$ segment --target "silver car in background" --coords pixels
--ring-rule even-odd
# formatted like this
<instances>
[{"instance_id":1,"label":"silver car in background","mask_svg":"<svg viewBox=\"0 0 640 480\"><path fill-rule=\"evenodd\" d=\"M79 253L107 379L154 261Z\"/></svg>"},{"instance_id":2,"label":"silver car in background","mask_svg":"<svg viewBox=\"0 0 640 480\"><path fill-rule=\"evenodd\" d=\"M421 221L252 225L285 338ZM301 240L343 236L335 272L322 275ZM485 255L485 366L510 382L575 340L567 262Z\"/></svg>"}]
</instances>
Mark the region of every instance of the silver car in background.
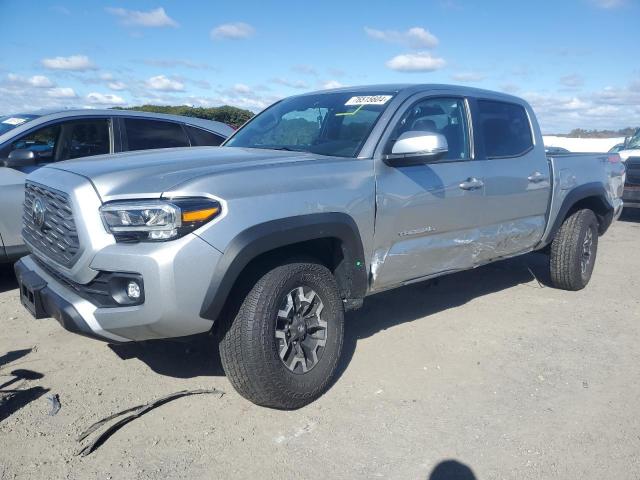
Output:
<instances>
[{"instance_id":1,"label":"silver car in background","mask_svg":"<svg viewBox=\"0 0 640 480\"><path fill-rule=\"evenodd\" d=\"M27 253L21 235L25 177L38 168L55 162L84 157L138 150L178 147L201 146L219 146L234 130L224 123L182 116L119 110L84 110L56 111L0 116L0 263L12 261Z\"/></svg>"}]
</instances>

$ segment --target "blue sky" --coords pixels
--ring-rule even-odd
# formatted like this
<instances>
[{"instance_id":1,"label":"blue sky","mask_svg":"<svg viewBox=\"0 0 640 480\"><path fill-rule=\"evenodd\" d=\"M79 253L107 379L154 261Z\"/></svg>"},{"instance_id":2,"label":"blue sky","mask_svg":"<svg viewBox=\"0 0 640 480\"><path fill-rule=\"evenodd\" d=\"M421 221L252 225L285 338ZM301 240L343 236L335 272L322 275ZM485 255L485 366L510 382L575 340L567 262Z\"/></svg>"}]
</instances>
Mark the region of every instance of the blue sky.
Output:
<instances>
[{"instance_id":1,"label":"blue sky","mask_svg":"<svg viewBox=\"0 0 640 480\"><path fill-rule=\"evenodd\" d=\"M397 82L406 83L456 83L509 92L527 98L536 109L545 133L565 132L572 128L617 128L640 125L640 0L474 1L457 0L387 1L191 1L54 1L0 0L0 113L63 106L99 107L148 103L213 106L229 104L257 111L283 96L335 86Z\"/></svg>"}]
</instances>

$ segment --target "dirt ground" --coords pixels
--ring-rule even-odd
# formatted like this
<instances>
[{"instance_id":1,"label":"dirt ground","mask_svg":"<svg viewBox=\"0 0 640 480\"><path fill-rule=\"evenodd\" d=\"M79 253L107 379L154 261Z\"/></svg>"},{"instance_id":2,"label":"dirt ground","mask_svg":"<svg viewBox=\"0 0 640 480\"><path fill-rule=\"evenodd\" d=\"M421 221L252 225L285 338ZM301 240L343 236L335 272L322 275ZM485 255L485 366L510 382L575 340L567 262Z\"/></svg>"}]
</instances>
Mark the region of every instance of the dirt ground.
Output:
<instances>
[{"instance_id":1,"label":"dirt ground","mask_svg":"<svg viewBox=\"0 0 640 480\"><path fill-rule=\"evenodd\" d=\"M11 269L0 269L0 455L0 479L109 479L318 478L465 479L640 479L640 212L624 216L600 242L598 260L591 284L581 292L564 292L544 286L544 257L535 254L443 278L437 285L419 284L371 297L363 309L347 316L345 354L336 383L320 400L298 411L284 412L256 407L237 395L222 372L216 347L207 338L189 343L162 342L114 347L65 332L54 320L33 320L20 305ZM78 457L77 435L93 422L113 413L183 389L215 387L227 393L221 398L205 395L184 398L168 403L123 427L89 457ZM60 395L61 411L50 417L52 394Z\"/></svg>"}]
</instances>

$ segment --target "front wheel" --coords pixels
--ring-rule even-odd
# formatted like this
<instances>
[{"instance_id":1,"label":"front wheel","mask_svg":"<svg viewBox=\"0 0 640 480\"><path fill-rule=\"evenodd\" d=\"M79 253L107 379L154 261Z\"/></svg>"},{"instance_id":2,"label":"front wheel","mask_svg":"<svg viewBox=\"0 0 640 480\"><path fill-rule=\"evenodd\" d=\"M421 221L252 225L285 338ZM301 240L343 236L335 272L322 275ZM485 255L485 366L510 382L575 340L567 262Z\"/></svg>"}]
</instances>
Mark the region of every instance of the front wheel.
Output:
<instances>
[{"instance_id":1,"label":"front wheel","mask_svg":"<svg viewBox=\"0 0 640 480\"><path fill-rule=\"evenodd\" d=\"M259 405L281 409L297 409L318 398L328 387L335 373L343 344L344 313L342 303L334 277L328 269L318 263L285 263L272 269L260 277L250 290L224 334L220 347L222 365L231 383L242 396Z\"/></svg>"},{"instance_id":2,"label":"front wheel","mask_svg":"<svg viewBox=\"0 0 640 480\"><path fill-rule=\"evenodd\" d=\"M588 284L594 268L598 244L598 222L594 212L588 209L582 209L576 211L564 220L551 245L550 258L550 274L553 287L574 291L582 289Z\"/></svg>"}]
</instances>

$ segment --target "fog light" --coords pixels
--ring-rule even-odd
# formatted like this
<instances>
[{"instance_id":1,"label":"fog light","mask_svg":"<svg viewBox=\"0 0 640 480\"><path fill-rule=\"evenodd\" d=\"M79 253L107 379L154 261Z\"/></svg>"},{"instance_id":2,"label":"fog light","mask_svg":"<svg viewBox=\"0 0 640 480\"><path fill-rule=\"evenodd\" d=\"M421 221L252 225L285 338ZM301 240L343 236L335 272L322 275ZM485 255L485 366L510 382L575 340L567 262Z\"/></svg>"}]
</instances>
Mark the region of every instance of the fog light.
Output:
<instances>
[{"instance_id":1,"label":"fog light","mask_svg":"<svg viewBox=\"0 0 640 480\"><path fill-rule=\"evenodd\" d=\"M130 299L135 300L136 300L140 299L141 293L140 285L135 281L130 281L127 286L127 295Z\"/></svg>"}]
</instances>

